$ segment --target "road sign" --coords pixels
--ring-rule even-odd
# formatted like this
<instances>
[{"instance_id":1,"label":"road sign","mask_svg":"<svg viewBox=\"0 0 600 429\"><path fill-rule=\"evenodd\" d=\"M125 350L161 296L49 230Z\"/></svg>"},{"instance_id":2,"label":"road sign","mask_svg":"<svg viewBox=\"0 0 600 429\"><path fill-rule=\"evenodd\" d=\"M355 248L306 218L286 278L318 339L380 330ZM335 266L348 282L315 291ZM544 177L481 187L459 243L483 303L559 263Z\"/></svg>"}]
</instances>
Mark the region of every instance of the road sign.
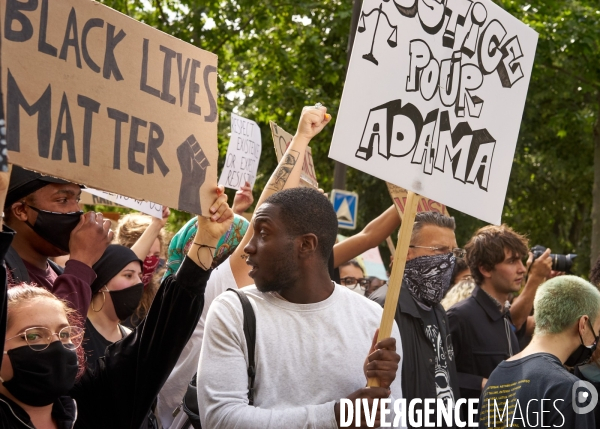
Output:
<instances>
[{"instance_id":1,"label":"road sign","mask_svg":"<svg viewBox=\"0 0 600 429\"><path fill-rule=\"evenodd\" d=\"M346 229L355 229L357 220L358 196L356 193L347 191L334 189L331 193L331 200L334 209L337 215L339 227Z\"/></svg>"}]
</instances>

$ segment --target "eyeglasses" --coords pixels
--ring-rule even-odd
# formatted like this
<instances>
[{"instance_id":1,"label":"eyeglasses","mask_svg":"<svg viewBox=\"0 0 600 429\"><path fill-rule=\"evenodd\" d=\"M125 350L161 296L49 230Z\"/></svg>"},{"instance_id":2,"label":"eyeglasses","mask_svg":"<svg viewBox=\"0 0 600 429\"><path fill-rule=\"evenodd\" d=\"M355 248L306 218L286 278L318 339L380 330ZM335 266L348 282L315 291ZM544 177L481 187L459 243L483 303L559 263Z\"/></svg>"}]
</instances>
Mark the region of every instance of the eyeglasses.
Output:
<instances>
[{"instance_id":1,"label":"eyeglasses","mask_svg":"<svg viewBox=\"0 0 600 429\"><path fill-rule=\"evenodd\" d=\"M451 253L457 258L463 259L466 255L466 250L459 248L451 248L446 246L442 247L422 246L410 245L409 248L419 248L428 249L433 251L439 254L444 254Z\"/></svg>"},{"instance_id":2,"label":"eyeglasses","mask_svg":"<svg viewBox=\"0 0 600 429\"><path fill-rule=\"evenodd\" d=\"M355 288L359 284L362 290L366 290L367 287L370 283L369 279L361 278L350 277L340 278L340 283L345 286Z\"/></svg>"},{"instance_id":3,"label":"eyeglasses","mask_svg":"<svg viewBox=\"0 0 600 429\"><path fill-rule=\"evenodd\" d=\"M74 326L66 326L57 333L53 333L50 329L43 327L35 327L29 328L18 334L10 338L6 339L6 341L19 337L25 341L29 347L35 351L44 351L53 341L53 336L56 335L64 347L70 350L78 349L83 341L84 329Z\"/></svg>"}]
</instances>

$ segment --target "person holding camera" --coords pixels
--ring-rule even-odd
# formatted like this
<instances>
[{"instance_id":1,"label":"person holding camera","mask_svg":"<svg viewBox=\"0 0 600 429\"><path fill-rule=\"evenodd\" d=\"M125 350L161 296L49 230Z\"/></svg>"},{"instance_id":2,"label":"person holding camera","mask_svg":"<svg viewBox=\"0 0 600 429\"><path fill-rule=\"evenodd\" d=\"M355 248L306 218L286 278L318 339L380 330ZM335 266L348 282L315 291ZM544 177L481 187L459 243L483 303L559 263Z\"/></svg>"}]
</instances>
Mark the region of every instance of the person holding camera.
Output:
<instances>
[{"instance_id":1,"label":"person holding camera","mask_svg":"<svg viewBox=\"0 0 600 429\"><path fill-rule=\"evenodd\" d=\"M509 302L510 295L520 290L527 271L522 259L528 255L528 242L526 238L505 225L499 226L489 225L478 230L465 247L468 264L476 286L471 296L451 307L447 312L456 361L461 398L479 398L489 376L499 363L520 351L518 336L524 333L537 287L549 277L552 263L549 248L531 264L526 285L520 297L514 300L512 306Z\"/></svg>"}]
</instances>

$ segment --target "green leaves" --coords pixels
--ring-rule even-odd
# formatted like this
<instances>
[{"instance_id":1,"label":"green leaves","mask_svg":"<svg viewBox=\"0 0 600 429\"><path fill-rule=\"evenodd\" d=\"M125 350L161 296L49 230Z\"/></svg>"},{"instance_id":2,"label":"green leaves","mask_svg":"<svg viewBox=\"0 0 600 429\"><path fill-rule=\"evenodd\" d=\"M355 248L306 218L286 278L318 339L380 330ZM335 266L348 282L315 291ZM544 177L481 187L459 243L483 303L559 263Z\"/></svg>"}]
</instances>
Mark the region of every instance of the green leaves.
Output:
<instances>
[{"instance_id":1,"label":"green leaves","mask_svg":"<svg viewBox=\"0 0 600 429\"><path fill-rule=\"evenodd\" d=\"M219 56L219 141L222 167L228 141L230 112L234 111L259 123L263 137L263 150L255 192L258 197L276 164L268 123L271 119L294 134L302 107L320 102L327 106L335 121L344 83L352 3L348 0L291 1L219 0L103 0L107 5ZM587 274L589 267L594 147L593 126L598 119L600 82L600 7L596 0L495 0L499 5L540 33L533 73L502 219L518 231L529 235L531 243L551 247L554 253L573 252L582 255L576 260L575 273ZM349 168L347 188L360 194L359 229L391 204L384 182ZM334 126L330 124L312 143L316 171L322 188L329 190L333 182L333 163L327 156ZM457 236L459 245L463 245L483 222L451 210L458 220Z\"/></svg>"}]
</instances>

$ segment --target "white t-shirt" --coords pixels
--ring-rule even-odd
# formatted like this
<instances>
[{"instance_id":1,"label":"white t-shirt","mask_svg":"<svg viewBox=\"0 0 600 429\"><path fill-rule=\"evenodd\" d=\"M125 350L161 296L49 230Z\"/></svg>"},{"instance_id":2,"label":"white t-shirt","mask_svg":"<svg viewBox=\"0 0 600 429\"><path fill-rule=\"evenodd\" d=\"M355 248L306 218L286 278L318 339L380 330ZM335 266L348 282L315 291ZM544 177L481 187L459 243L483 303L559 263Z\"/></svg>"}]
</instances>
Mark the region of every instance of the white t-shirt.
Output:
<instances>
[{"instance_id":1,"label":"white t-shirt","mask_svg":"<svg viewBox=\"0 0 600 429\"><path fill-rule=\"evenodd\" d=\"M209 308L214 299L229 288L237 289L237 285L228 259L212 272L206 286L204 306L200 319L191 337L180 356L177 363L158 396L157 409L157 414L164 429L169 429L174 421L173 411L179 406L191 379L197 370L207 314ZM181 409L179 414L184 414Z\"/></svg>"},{"instance_id":2,"label":"white t-shirt","mask_svg":"<svg viewBox=\"0 0 600 429\"><path fill-rule=\"evenodd\" d=\"M256 346L255 350L256 370L254 406L248 406L247 347L243 330L243 311L238 297L233 293L225 293L215 299L208 311L204 340L198 370L198 396L200 415L203 427L216 429L273 428L279 429L312 428L337 428L334 412L334 403L366 385L363 365L369 351L374 334L380 323L383 308L336 283L333 294L325 300L314 304L296 304L285 301L277 294L259 292L254 285L241 289L249 298L256 315ZM393 398L402 398L400 367L391 388ZM402 348L398 328L394 322L392 335L396 340L397 353L402 357Z\"/></svg>"}]
</instances>

